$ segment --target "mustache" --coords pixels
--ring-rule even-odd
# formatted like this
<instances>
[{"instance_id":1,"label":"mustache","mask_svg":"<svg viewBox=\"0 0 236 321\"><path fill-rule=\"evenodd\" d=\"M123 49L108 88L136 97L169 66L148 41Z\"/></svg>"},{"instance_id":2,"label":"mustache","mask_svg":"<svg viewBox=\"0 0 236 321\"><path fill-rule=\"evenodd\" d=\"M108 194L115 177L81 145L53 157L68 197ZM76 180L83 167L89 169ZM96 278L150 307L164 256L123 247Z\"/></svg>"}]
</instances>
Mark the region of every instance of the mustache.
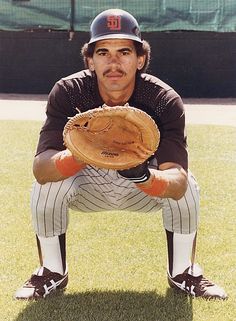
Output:
<instances>
[{"instance_id":1,"label":"mustache","mask_svg":"<svg viewBox=\"0 0 236 321\"><path fill-rule=\"evenodd\" d=\"M114 70L110 68L109 68L103 72L103 76L107 76L106 75L113 72L121 74L121 75L125 75L126 74L125 71L121 70L123 69L118 68Z\"/></svg>"}]
</instances>

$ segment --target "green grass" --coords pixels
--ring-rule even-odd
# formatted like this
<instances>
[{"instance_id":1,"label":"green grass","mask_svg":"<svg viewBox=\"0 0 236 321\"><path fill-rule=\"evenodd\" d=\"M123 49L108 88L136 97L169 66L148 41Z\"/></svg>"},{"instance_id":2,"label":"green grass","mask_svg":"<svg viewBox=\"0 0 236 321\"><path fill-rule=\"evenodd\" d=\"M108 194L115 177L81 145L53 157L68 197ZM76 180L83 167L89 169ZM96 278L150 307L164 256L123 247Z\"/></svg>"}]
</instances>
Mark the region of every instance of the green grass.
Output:
<instances>
[{"instance_id":1,"label":"green grass","mask_svg":"<svg viewBox=\"0 0 236 321\"><path fill-rule=\"evenodd\" d=\"M12 297L15 291L30 275L38 264L34 233L31 227L29 201L31 186L33 179L31 168L41 122L0 121L0 141L1 147L0 160L1 168L0 195L1 199L0 278L0 321L7 321L169 321L236 321L236 294L235 290L236 268L235 208L236 182L235 170L236 160L236 128L215 126L197 125L188 126L190 166L201 186L201 221L197 249L197 260L204 268L206 275L224 287L229 295L228 301L205 301L201 299L192 299L175 293L168 287L166 277L166 247L161 215L148 215L125 212L84 214L72 211L68 233L69 284L67 291L37 302L14 301Z\"/></svg>"}]
</instances>

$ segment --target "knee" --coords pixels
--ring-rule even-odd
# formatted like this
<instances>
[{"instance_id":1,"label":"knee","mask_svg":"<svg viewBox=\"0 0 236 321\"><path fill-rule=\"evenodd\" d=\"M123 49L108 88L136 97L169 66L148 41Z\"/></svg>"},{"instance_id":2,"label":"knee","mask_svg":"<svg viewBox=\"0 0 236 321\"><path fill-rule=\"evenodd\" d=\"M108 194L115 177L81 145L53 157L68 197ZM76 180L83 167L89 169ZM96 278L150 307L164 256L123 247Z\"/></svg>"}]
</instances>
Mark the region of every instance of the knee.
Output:
<instances>
[{"instance_id":1,"label":"knee","mask_svg":"<svg viewBox=\"0 0 236 321\"><path fill-rule=\"evenodd\" d=\"M199 221L199 206L200 202L199 195L199 187L193 175L189 173L188 181L188 185L187 190L183 197L180 200L176 201L172 199L168 199L164 202L163 213L163 218L165 227L167 230L182 234L187 234L196 231Z\"/></svg>"},{"instance_id":2,"label":"knee","mask_svg":"<svg viewBox=\"0 0 236 321\"><path fill-rule=\"evenodd\" d=\"M34 183L31 195L31 207L32 221L34 229L37 235L48 237L65 233L68 223L68 204L69 186L68 182L62 181L61 182L51 183L47 183L42 185L37 182Z\"/></svg>"},{"instance_id":3,"label":"knee","mask_svg":"<svg viewBox=\"0 0 236 321\"><path fill-rule=\"evenodd\" d=\"M31 194L31 208L33 212L37 211L38 215L40 213L50 212L58 208L67 204L73 189L70 188L71 184L69 180L63 180L65 181L54 182L50 182L42 185L36 181L34 182Z\"/></svg>"},{"instance_id":4,"label":"knee","mask_svg":"<svg viewBox=\"0 0 236 321\"><path fill-rule=\"evenodd\" d=\"M200 200L200 189L199 185L194 176L191 172L189 172L188 177L188 185L187 190L185 196L186 197L191 200L193 201L191 202L190 201L190 205L191 203L196 204L195 203L199 204Z\"/></svg>"}]
</instances>

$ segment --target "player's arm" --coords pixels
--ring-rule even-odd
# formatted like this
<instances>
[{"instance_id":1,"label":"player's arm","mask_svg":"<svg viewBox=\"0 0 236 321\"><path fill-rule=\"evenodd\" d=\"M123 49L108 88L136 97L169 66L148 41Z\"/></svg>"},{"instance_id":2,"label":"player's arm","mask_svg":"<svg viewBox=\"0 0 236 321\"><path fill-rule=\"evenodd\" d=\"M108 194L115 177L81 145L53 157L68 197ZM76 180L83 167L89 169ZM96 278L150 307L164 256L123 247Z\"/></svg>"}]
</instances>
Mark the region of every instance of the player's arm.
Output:
<instances>
[{"instance_id":1,"label":"player's arm","mask_svg":"<svg viewBox=\"0 0 236 321\"><path fill-rule=\"evenodd\" d=\"M179 165L171 162L167 162L160 165L158 170L156 169L149 169L147 163L144 163L134 168L127 170L123 171L119 171L120 175L126 178L131 180L135 183L137 187L145 193L151 196L165 198L172 198L178 200L183 197L186 191L187 187L187 174L185 170Z\"/></svg>"},{"instance_id":2,"label":"player's arm","mask_svg":"<svg viewBox=\"0 0 236 321\"><path fill-rule=\"evenodd\" d=\"M169 163L164 163L159 166L159 170L153 169L149 169L150 175L149 179L142 183L137 183L136 186L143 191L148 194L152 196L156 196L164 198L171 198L177 200L183 197L186 191L187 187L187 174L185 170L179 165L175 163L167 162Z\"/></svg>"},{"instance_id":3,"label":"player's arm","mask_svg":"<svg viewBox=\"0 0 236 321\"><path fill-rule=\"evenodd\" d=\"M49 149L39 154L34 158L33 167L33 172L36 179L40 184L44 184L50 182L54 182L62 180L74 175L80 170L85 167L85 164L75 159L68 150L60 151Z\"/></svg>"},{"instance_id":4,"label":"player's arm","mask_svg":"<svg viewBox=\"0 0 236 321\"><path fill-rule=\"evenodd\" d=\"M48 182L57 182L75 174L80 169L81 165L77 163L68 150L64 150L65 147L63 141L63 130L68 118L74 116L76 111L73 108L67 92L64 85L63 81L59 81L54 86L49 95L46 110L46 119L41 129L35 158L33 164L33 172L36 179L40 184L44 184Z\"/></svg>"}]
</instances>

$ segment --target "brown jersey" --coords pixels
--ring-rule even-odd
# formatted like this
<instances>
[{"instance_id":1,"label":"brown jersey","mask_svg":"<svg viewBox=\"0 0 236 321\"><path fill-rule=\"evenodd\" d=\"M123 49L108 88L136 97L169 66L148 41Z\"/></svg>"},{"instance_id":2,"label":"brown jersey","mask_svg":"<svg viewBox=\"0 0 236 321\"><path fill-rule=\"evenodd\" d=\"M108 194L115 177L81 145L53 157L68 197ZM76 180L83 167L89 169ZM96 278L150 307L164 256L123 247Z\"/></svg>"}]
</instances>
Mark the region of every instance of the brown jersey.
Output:
<instances>
[{"instance_id":1,"label":"brown jersey","mask_svg":"<svg viewBox=\"0 0 236 321\"><path fill-rule=\"evenodd\" d=\"M159 146L155 156L159 165L165 162L173 162L179 164L187 171L188 165L188 158L185 131L185 116L183 103L179 95L169 86L156 77L149 74L141 74L137 73L135 87L132 95L128 101L129 105L133 106L146 112L154 119L160 131L161 138ZM83 112L103 105L104 103L99 93L96 76L88 70L84 70L59 80L52 89L49 95L46 112L47 116L46 120L41 130L36 155L48 149L62 150L64 149L62 132L69 117L74 116L78 111Z\"/></svg>"}]
</instances>

